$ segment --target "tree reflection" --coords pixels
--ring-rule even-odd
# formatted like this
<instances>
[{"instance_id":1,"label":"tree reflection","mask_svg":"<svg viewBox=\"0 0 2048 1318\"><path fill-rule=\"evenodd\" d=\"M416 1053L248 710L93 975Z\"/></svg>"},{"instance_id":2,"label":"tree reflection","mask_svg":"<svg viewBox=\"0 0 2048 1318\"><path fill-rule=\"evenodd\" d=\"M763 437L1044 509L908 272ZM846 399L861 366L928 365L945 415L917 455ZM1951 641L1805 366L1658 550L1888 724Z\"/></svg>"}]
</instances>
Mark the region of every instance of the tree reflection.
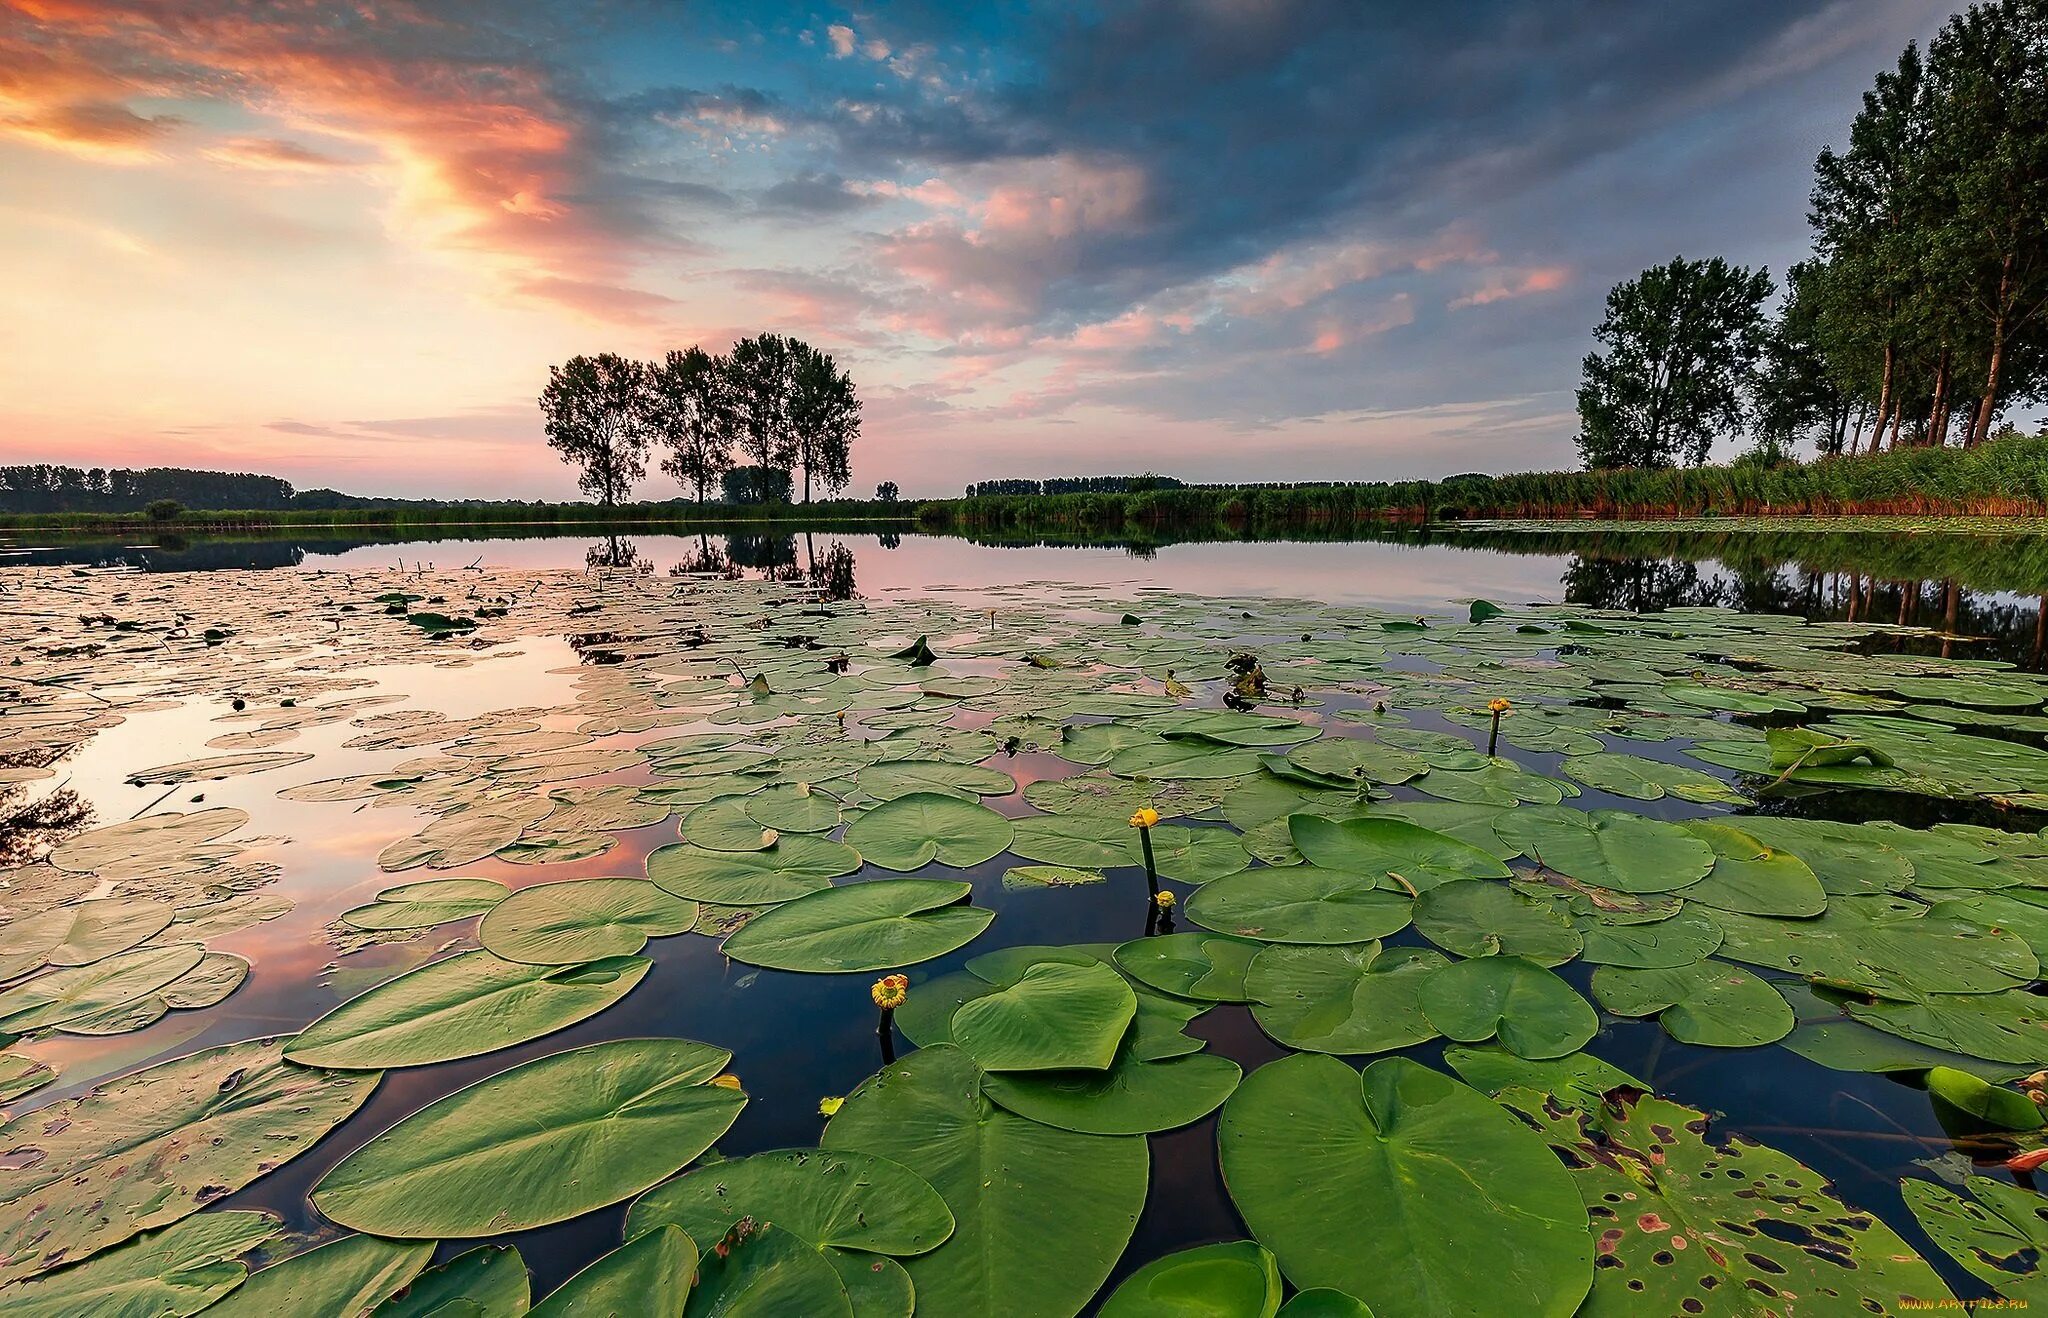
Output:
<instances>
[{"instance_id":1,"label":"tree reflection","mask_svg":"<svg viewBox=\"0 0 2048 1318\"><path fill-rule=\"evenodd\" d=\"M31 798L31 789L39 780L0 783L0 870L40 862L62 841L93 823L94 813L88 801L67 785ZM0 770L49 768L75 748L67 747L0 757Z\"/></svg>"},{"instance_id":2,"label":"tree reflection","mask_svg":"<svg viewBox=\"0 0 2048 1318\"><path fill-rule=\"evenodd\" d=\"M652 573L652 563L640 553L632 539L612 535L585 550L586 569L627 571L639 574Z\"/></svg>"}]
</instances>

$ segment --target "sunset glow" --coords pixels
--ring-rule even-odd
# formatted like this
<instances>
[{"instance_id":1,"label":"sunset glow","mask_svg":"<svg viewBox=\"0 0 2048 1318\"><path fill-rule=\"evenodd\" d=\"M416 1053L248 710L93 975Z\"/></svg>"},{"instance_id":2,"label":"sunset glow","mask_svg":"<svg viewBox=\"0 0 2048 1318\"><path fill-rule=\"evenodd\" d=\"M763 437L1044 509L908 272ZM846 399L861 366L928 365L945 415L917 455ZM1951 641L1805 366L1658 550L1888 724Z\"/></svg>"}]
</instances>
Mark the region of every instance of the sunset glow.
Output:
<instances>
[{"instance_id":1,"label":"sunset glow","mask_svg":"<svg viewBox=\"0 0 2048 1318\"><path fill-rule=\"evenodd\" d=\"M1816 150L1838 140L1870 72L1947 12L1919 0L1735 3L1635 19L1609 4L1463 6L1458 16L1376 4L1123 4L951 18L946 7L805 10L775 6L177 0L0 0L1 461L244 468L361 493L566 497L572 479L541 444L535 399L551 361L606 349L643 356L765 329L800 335L839 356L868 400L853 489L892 479L919 496L989 476L1157 469L1192 479L1372 477L1561 466L1571 462L1572 383L1607 286L1675 250L1781 267L1805 251L1802 200ZM1825 12L1828 40L1792 37Z\"/></svg>"}]
</instances>

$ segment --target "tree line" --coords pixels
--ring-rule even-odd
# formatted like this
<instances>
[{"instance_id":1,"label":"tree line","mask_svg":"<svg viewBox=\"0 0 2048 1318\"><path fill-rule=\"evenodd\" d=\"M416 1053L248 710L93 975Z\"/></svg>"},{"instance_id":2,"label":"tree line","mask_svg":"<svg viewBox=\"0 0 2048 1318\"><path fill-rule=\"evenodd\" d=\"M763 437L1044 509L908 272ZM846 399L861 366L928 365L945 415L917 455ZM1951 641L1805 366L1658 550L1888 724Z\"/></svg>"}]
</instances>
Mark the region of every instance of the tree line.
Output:
<instances>
[{"instance_id":1,"label":"tree line","mask_svg":"<svg viewBox=\"0 0 2048 1318\"><path fill-rule=\"evenodd\" d=\"M2041 399L2048 388L2048 0L1987 0L1951 17L1923 51L1913 42L1864 95L1844 149L1824 149L1817 160L1809 214L1815 252L1787 270L1784 297L1774 318L1764 310L1775 291L1770 275L1720 260L1673 260L1611 290L1578 393L1580 454L1588 467L1699 465L1719 436L1750 435L1752 460L1775 461L1806 440L1822 455L1983 443L2004 408Z\"/></svg>"},{"instance_id":2,"label":"tree line","mask_svg":"<svg viewBox=\"0 0 2048 1318\"><path fill-rule=\"evenodd\" d=\"M66 512L135 512L159 500L194 507L224 509L279 510L295 507L296 493L291 482L272 476L163 467L137 469L38 464L0 465L0 512L24 514Z\"/></svg>"},{"instance_id":3,"label":"tree line","mask_svg":"<svg viewBox=\"0 0 2048 1318\"><path fill-rule=\"evenodd\" d=\"M659 466L703 503L711 486L720 484L728 502L789 502L795 473L801 473L803 503L810 502L814 484L831 494L850 483L850 451L861 430L861 403L849 375L827 354L795 338L767 332L741 339L723 356L693 346L648 363L609 353L575 357L553 368L539 400L549 445L579 471L578 488L608 509L625 501L646 473L649 450L661 448Z\"/></svg>"},{"instance_id":4,"label":"tree line","mask_svg":"<svg viewBox=\"0 0 2048 1318\"><path fill-rule=\"evenodd\" d=\"M1121 493L1170 488L1183 488L1185 483L1175 478L1148 473L1139 475L1051 478L1043 480L1019 479L997 479L968 484L964 495L969 498L1026 495L1044 495L1082 493Z\"/></svg>"}]
</instances>

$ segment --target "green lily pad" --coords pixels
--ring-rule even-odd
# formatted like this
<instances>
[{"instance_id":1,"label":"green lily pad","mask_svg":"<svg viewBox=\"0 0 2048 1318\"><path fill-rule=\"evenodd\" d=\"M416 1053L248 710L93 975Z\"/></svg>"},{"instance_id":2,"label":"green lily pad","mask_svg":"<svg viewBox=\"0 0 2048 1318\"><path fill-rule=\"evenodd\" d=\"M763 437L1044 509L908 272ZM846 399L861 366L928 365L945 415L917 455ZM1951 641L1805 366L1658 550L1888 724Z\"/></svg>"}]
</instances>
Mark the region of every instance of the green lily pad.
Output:
<instances>
[{"instance_id":1,"label":"green lily pad","mask_svg":"<svg viewBox=\"0 0 2048 1318\"><path fill-rule=\"evenodd\" d=\"M1938 1065L1927 1070L1925 1081L1929 1093L1942 1102L1983 1123L2003 1130L2032 1131L2046 1125L2040 1108L2022 1094L1989 1082L1964 1070Z\"/></svg>"},{"instance_id":2,"label":"green lily pad","mask_svg":"<svg viewBox=\"0 0 2048 1318\"><path fill-rule=\"evenodd\" d=\"M286 1046L286 1056L303 1064L358 1069L416 1066L486 1053L553 1033L612 1006L641 981L652 963L644 958L626 956L564 966L511 962L481 950L421 966L339 1006L311 1024Z\"/></svg>"},{"instance_id":3,"label":"green lily pad","mask_svg":"<svg viewBox=\"0 0 2048 1318\"><path fill-rule=\"evenodd\" d=\"M881 800L889 800L914 793L930 793L956 796L971 801L978 801L980 797L1006 795L1018 790L1015 779L1002 771L982 766L939 760L899 760L880 763L861 769L855 779L860 791Z\"/></svg>"},{"instance_id":4,"label":"green lily pad","mask_svg":"<svg viewBox=\"0 0 2048 1318\"><path fill-rule=\"evenodd\" d=\"M1364 942L1396 932L1408 924L1415 906L1405 894L1383 888L1379 876L1343 873L1309 865L1252 869L1204 885L1189 901L1185 910L1191 922L1224 933L1271 942L1330 944Z\"/></svg>"},{"instance_id":5,"label":"green lily pad","mask_svg":"<svg viewBox=\"0 0 2048 1318\"><path fill-rule=\"evenodd\" d=\"M150 1228L175 1222L282 1165L352 1115L368 1098L382 1076L304 1067L283 1059L280 1041L259 1040L203 1050L101 1085L84 1095L23 1114L0 1128L0 1212L0 1282L9 1282L85 1258Z\"/></svg>"},{"instance_id":6,"label":"green lily pad","mask_svg":"<svg viewBox=\"0 0 2048 1318\"><path fill-rule=\"evenodd\" d=\"M1419 892L1455 880L1509 877L1510 869L1492 854L1450 836L1399 819L1374 817L1334 820L1311 814L1294 814L1287 821L1291 841L1309 863L1331 870L1372 875L1383 880L1394 876Z\"/></svg>"},{"instance_id":7,"label":"green lily pad","mask_svg":"<svg viewBox=\"0 0 2048 1318\"><path fill-rule=\"evenodd\" d=\"M249 1273L238 1257L274 1238L280 1227L277 1219L263 1212L227 1211L194 1216L139 1237L76 1265L8 1287L1 1301L10 1317L67 1318L89 1315L119 1318L235 1311L214 1302L234 1293Z\"/></svg>"},{"instance_id":8,"label":"green lily pad","mask_svg":"<svg viewBox=\"0 0 2048 1318\"><path fill-rule=\"evenodd\" d=\"M991 1074L984 1078L984 1093L1002 1107L1047 1126L1094 1135L1140 1135L1175 1129L1205 1118L1226 1100L1242 1077L1241 1067L1225 1058L1202 1053L1145 1061L1128 1044L1106 1070Z\"/></svg>"},{"instance_id":9,"label":"green lily pad","mask_svg":"<svg viewBox=\"0 0 2048 1318\"><path fill-rule=\"evenodd\" d=\"M1126 1279L1099 1310L1100 1318L1273 1318L1280 1310L1282 1287L1274 1256L1254 1242L1240 1241L1192 1248L1155 1260Z\"/></svg>"},{"instance_id":10,"label":"green lily pad","mask_svg":"<svg viewBox=\"0 0 2048 1318\"><path fill-rule=\"evenodd\" d=\"M1265 944L1224 935L1184 932L1133 940L1118 946L1112 955L1118 967L1138 982L1168 994L1208 1002L1247 1002L1245 971Z\"/></svg>"},{"instance_id":11,"label":"green lily pad","mask_svg":"<svg viewBox=\"0 0 2048 1318\"><path fill-rule=\"evenodd\" d=\"M993 858L1009 846L1014 831L1010 821L987 807L955 796L926 792L913 792L883 803L859 817L846 831L845 840L871 864L901 872L913 871L934 862L957 868L973 866Z\"/></svg>"},{"instance_id":12,"label":"green lily pad","mask_svg":"<svg viewBox=\"0 0 2048 1318\"><path fill-rule=\"evenodd\" d=\"M1494 825L1503 840L1548 869L1594 886L1629 893L1658 893L1682 888L1705 877L1714 865L1714 853L1706 842L1678 826L1614 810L1581 811L1562 807L1537 807L1511 811Z\"/></svg>"},{"instance_id":13,"label":"green lily pad","mask_svg":"<svg viewBox=\"0 0 2048 1318\"><path fill-rule=\"evenodd\" d=\"M1438 946L1462 956L1477 957L1499 954L1523 957L1547 966L1569 961L1581 951L1582 940L1569 918L1549 903L1528 897L1507 885L1493 882L1450 883L1424 892L1415 905L1416 930Z\"/></svg>"},{"instance_id":14,"label":"green lily pad","mask_svg":"<svg viewBox=\"0 0 2048 1318\"><path fill-rule=\"evenodd\" d=\"M1594 1108L1616 1087L1649 1088L1636 1078L1597 1057L1580 1051L1555 1059L1525 1059L1494 1043L1476 1046L1455 1045L1445 1048L1444 1061L1468 1084L1494 1097L1511 1088L1525 1088L1550 1096L1552 1100L1574 1108Z\"/></svg>"},{"instance_id":15,"label":"green lily pad","mask_svg":"<svg viewBox=\"0 0 2048 1318\"><path fill-rule=\"evenodd\" d=\"M1745 969L1722 962L1704 960L1681 966L1649 969L1602 966L1592 978L1592 993L1605 1009L1617 1015L1635 1017L1656 1014L1667 1033L1681 1042L1716 1047L1753 1047L1777 1041L1791 1032L1795 1022L1793 1011L1771 985Z\"/></svg>"},{"instance_id":16,"label":"green lily pad","mask_svg":"<svg viewBox=\"0 0 2048 1318\"><path fill-rule=\"evenodd\" d=\"M373 904L345 911L341 918L344 923L367 932L423 928L483 914L508 894L506 886L494 880L474 878L453 878L402 885L381 891Z\"/></svg>"},{"instance_id":17,"label":"green lily pad","mask_svg":"<svg viewBox=\"0 0 2048 1318\"><path fill-rule=\"evenodd\" d=\"M643 879L596 878L537 885L515 891L486 913L478 928L478 940L493 954L506 960L548 965L568 965L640 952L650 937L667 937L687 932L698 920L698 903L682 899Z\"/></svg>"},{"instance_id":18,"label":"green lily pad","mask_svg":"<svg viewBox=\"0 0 2048 1318\"><path fill-rule=\"evenodd\" d=\"M1218 1125L1222 1170L1229 1193L1258 1241L1274 1253L1288 1279L1303 1289L1328 1287L1358 1298L1380 1315L1493 1313L1506 1295L1517 1312L1564 1318L1572 1316L1592 1284L1594 1244L1583 1205L1567 1171L1533 1131L1480 1093L1404 1057L1379 1060L1360 1073L1333 1057L1300 1055L1272 1061L1247 1077L1226 1105Z\"/></svg>"},{"instance_id":19,"label":"green lily pad","mask_svg":"<svg viewBox=\"0 0 2048 1318\"><path fill-rule=\"evenodd\" d=\"M1375 943L1333 946L1272 945L1259 952L1244 975L1244 990L1253 1000L1253 1016L1263 1030L1281 1044L1300 1050L1336 1054L1369 1054L1407 1047L1435 1038L1438 1032L1422 1013L1419 987L1446 959L1430 949L1381 947Z\"/></svg>"},{"instance_id":20,"label":"green lily pad","mask_svg":"<svg viewBox=\"0 0 2048 1318\"><path fill-rule=\"evenodd\" d=\"M2048 1219L2044 1219L2040 1194L1984 1176L1971 1176L1963 1183L1967 1196L1949 1187L1920 1179L1908 1179L1900 1187L1905 1203L1930 1238L1968 1272L2001 1295L2028 1305L2048 1299L2048 1275L2041 1271L2038 1260L2048 1249Z\"/></svg>"},{"instance_id":21,"label":"green lily pad","mask_svg":"<svg viewBox=\"0 0 2048 1318\"><path fill-rule=\"evenodd\" d=\"M798 1314L820 1318L853 1318L852 1302L833 1265L822 1252L772 1223L745 1223L708 1247L700 1259L697 1281L684 1314L691 1316Z\"/></svg>"},{"instance_id":22,"label":"green lily pad","mask_svg":"<svg viewBox=\"0 0 2048 1318\"><path fill-rule=\"evenodd\" d=\"M1685 1312L1685 1303L1725 1292L1736 1312L1757 1312L1760 1305L1841 1313L1890 1310L1908 1300L1932 1304L1950 1295L1934 1271L1885 1224L1836 1200L1823 1177L1779 1151L1732 1136L1721 1148L1705 1142L1709 1119L1694 1109L1625 1089L1592 1108L1563 1107L1530 1090L1506 1090L1500 1101L1535 1123L1571 1169L1608 1262L1596 1270L1590 1304L1598 1313ZM1731 1236L1742 1242L1739 1248L1724 1247Z\"/></svg>"},{"instance_id":23,"label":"green lily pad","mask_svg":"<svg viewBox=\"0 0 2048 1318\"><path fill-rule=\"evenodd\" d=\"M635 1201L626 1218L628 1238L666 1224L682 1228L691 1238L718 1241L744 1216L775 1224L817 1248L833 1247L906 1257L925 1253L939 1246L953 1231L953 1215L936 1191L919 1175L888 1159L853 1151L803 1149L769 1152L713 1163L655 1187Z\"/></svg>"},{"instance_id":24,"label":"green lily pad","mask_svg":"<svg viewBox=\"0 0 2048 1318\"><path fill-rule=\"evenodd\" d=\"M153 994L200 966L205 952L197 944L181 943L165 947L138 947L86 966L55 968L0 993L0 1031L15 1035L109 1013Z\"/></svg>"},{"instance_id":25,"label":"green lily pad","mask_svg":"<svg viewBox=\"0 0 2048 1318\"><path fill-rule=\"evenodd\" d=\"M1423 1017L1436 1031L1461 1042L1476 1043L1497 1037L1504 1048L1532 1061L1556 1058L1578 1051L1599 1029L1598 1017L1589 1004L1563 980L1542 965L1519 956L1488 955L1433 968L1418 984L1418 999Z\"/></svg>"},{"instance_id":26,"label":"green lily pad","mask_svg":"<svg viewBox=\"0 0 2048 1318\"><path fill-rule=\"evenodd\" d=\"M1002 1314L1012 1318L1069 1318L1091 1299L1125 1249L1145 1200L1149 1158L1143 1137L1085 1135L1056 1129L997 1108L981 1095L981 1074L961 1050L942 1045L922 1050L862 1083L828 1125L821 1142L827 1150L866 1152L914 1167L939 1193L955 1215L955 1232L942 1246L906 1261L921 1308L934 1313Z\"/></svg>"},{"instance_id":27,"label":"green lily pad","mask_svg":"<svg viewBox=\"0 0 2048 1318\"><path fill-rule=\"evenodd\" d=\"M1102 962L1075 964L1049 961L1030 966L1012 984L963 1004L953 1013L951 1041L968 1053L983 1070L991 1072L1101 1070L1109 1066L1137 1010L1136 996L1124 978Z\"/></svg>"},{"instance_id":28,"label":"green lily pad","mask_svg":"<svg viewBox=\"0 0 2048 1318\"><path fill-rule=\"evenodd\" d=\"M686 842L705 849L738 853L759 851L775 844L778 837L776 830L765 827L748 812L750 797L728 796L714 799L696 807L683 817L681 828Z\"/></svg>"},{"instance_id":29,"label":"green lily pad","mask_svg":"<svg viewBox=\"0 0 2048 1318\"><path fill-rule=\"evenodd\" d=\"M730 905L769 905L789 901L830 886L831 879L858 871L862 858L852 847L810 835L782 835L773 846L753 851L724 852L682 843L661 847L648 856L647 877L666 891L692 900Z\"/></svg>"},{"instance_id":30,"label":"green lily pad","mask_svg":"<svg viewBox=\"0 0 2048 1318\"><path fill-rule=\"evenodd\" d=\"M674 1226L660 1226L642 1233L628 1232L628 1243L602 1256L558 1287L529 1312L529 1318L607 1318L628 1313L653 1318L683 1318L699 1263L698 1249L691 1237Z\"/></svg>"},{"instance_id":31,"label":"green lily pad","mask_svg":"<svg viewBox=\"0 0 2048 1318\"><path fill-rule=\"evenodd\" d=\"M773 830L780 834L806 834L825 833L838 826L842 817L841 803L837 798L808 783L772 785L745 797L743 809L747 816L762 828Z\"/></svg>"},{"instance_id":32,"label":"green lily pad","mask_svg":"<svg viewBox=\"0 0 2048 1318\"><path fill-rule=\"evenodd\" d=\"M633 1196L693 1160L728 1129L748 1100L740 1091L708 1083L731 1059L727 1051L687 1040L630 1038L557 1053L495 1075L440 1099L380 1134L333 1167L311 1191L312 1202L326 1217L359 1230L399 1238L446 1238L496 1235L560 1221Z\"/></svg>"},{"instance_id":33,"label":"green lily pad","mask_svg":"<svg viewBox=\"0 0 2048 1318\"><path fill-rule=\"evenodd\" d=\"M1732 826L1694 821L1683 826L1711 847L1715 858L1711 874L1683 890L1684 899L1715 908L1752 915L1799 917L1818 915L1827 907L1827 895L1816 874L1797 856L1774 850Z\"/></svg>"},{"instance_id":34,"label":"green lily pad","mask_svg":"<svg viewBox=\"0 0 2048 1318\"><path fill-rule=\"evenodd\" d=\"M365 1235L350 1235L275 1263L251 1275L247 1282L206 1311L215 1318L271 1318L294 1314L358 1314L374 1309L384 1300L411 1284L430 1260L435 1246L430 1242L401 1242ZM207 1221L205 1216L187 1221Z\"/></svg>"},{"instance_id":35,"label":"green lily pad","mask_svg":"<svg viewBox=\"0 0 2048 1318\"><path fill-rule=\"evenodd\" d=\"M375 1318L444 1318L447 1314L465 1318L516 1318L529 1312L530 1282L524 1262L515 1247L487 1245L462 1253L446 1263L425 1271L408 1287L376 1309Z\"/></svg>"},{"instance_id":36,"label":"green lily pad","mask_svg":"<svg viewBox=\"0 0 2048 1318\"><path fill-rule=\"evenodd\" d=\"M724 942L726 954L746 964L817 973L864 971L915 965L966 945L986 929L996 913L959 902L971 892L970 884L936 880L901 879L871 881L815 892L759 915Z\"/></svg>"}]
</instances>

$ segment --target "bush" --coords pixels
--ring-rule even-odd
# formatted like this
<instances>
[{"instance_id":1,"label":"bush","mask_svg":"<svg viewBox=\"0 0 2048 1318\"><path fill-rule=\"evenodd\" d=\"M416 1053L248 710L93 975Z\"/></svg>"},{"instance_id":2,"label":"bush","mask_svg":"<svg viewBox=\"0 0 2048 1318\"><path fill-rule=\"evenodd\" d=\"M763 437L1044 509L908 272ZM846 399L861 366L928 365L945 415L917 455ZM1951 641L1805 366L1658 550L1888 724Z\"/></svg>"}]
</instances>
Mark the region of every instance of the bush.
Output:
<instances>
[{"instance_id":1,"label":"bush","mask_svg":"<svg viewBox=\"0 0 2048 1318\"><path fill-rule=\"evenodd\" d=\"M723 502L735 504L785 504L791 501L791 475L787 470L753 465L732 468L724 473L721 481Z\"/></svg>"},{"instance_id":2,"label":"bush","mask_svg":"<svg viewBox=\"0 0 2048 1318\"><path fill-rule=\"evenodd\" d=\"M145 515L151 520L159 522L176 520L185 510L183 504L173 499L164 498L151 501L144 508Z\"/></svg>"}]
</instances>

